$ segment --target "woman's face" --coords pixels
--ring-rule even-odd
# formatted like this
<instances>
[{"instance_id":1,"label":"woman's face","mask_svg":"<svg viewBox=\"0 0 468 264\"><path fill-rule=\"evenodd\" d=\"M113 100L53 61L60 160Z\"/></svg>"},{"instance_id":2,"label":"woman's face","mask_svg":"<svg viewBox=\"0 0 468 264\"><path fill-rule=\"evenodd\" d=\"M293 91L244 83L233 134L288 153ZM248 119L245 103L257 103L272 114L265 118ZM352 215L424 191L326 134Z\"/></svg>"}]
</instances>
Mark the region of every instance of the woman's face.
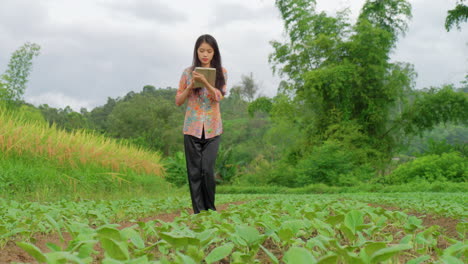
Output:
<instances>
[{"instance_id":1,"label":"woman's face","mask_svg":"<svg viewBox=\"0 0 468 264\"><path fill-rule=\"evenodd\" d=\"M197 48L198 57L204 67L209 67L214 55L214 50L212 46L205 42L204 42Z\"/></svg>"}]
</instances>

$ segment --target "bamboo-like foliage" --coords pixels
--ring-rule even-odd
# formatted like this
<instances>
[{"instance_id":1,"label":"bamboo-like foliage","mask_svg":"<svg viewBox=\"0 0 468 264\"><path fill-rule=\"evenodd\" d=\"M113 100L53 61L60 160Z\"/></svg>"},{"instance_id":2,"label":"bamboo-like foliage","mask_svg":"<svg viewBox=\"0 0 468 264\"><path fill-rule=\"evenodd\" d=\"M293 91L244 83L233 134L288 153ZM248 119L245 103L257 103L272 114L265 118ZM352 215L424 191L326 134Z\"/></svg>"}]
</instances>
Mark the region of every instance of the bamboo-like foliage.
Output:
<instances>
[{"instance_id":1,"label":"bamboo-like foliage","mask_svg":"<svg viewBox=\"0 0 468 264\"><path fill-rule=\"evenodd\" d=\"M97 165L108 169L121 175L130 170L140 173L152 174L158 176L164 177L164 168L162 165L162 158L158 152L150 152L128 144L119 143L114 139L82 130L78 130L71 133L58 129L55 125L49 126L45 123L29 121L24 117L15 112L8 111L6 108L0 105L0 155L6 155L13 154L22 155L32 155L33 157L44 158L57 162L60 166L74 168L78 166ZM116 174L108 174L115 178Z\"/></svg>"}]
</instances>

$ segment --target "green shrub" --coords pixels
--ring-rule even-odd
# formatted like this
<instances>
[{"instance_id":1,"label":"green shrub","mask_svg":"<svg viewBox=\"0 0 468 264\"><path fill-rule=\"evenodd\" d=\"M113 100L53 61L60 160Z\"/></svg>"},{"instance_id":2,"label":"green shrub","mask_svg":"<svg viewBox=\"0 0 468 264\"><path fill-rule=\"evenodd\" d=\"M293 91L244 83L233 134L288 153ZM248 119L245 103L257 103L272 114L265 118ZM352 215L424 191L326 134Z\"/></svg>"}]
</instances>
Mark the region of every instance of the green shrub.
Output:
<instances>
[{"instance_id":1,"label":"green shrub","mask_svg":"<svg viewBox=\"0 0 468 264\"><path fill-rule=\"evenodd\" d=\"M216 160L216 172L219 173L219 174L221 178L220 182L231 182L233 178L237 174L238 170L238 168L242 163L243 162L236 161L234 160L233 151L233 146L230 146L226 148L225 149L224 145L221 145Z\"/></svg>"},{"instance_id":2,"label":"green shrub","mask_svg":"<svg viewBox=\"0 0 468 264\"><path fill-rule=\"evenodd\" d=\"M435 154L431 155L423 156L401 165L392 172L387 178L387 182L393 184L407 183L412 181L425 180L429 182L440 181L465 182L468 180L468 167L467 158L462 156L459 152L452 152L448 153L442 153L440 156Z\"/></svg>"},{"instance_id":3,"label":"green shrub","mask_svg":"<svg viewBox=\"0 0 468 264\"><path fill-rule=\"evenodd\" d=\"M245 168L246 172L237 176L234 182L237 185L265 186L275 185L278 186L295 187L296 183L295 179L296 177L293 165L292 166L284 160L279 160L275 162L269 162L263 155L259 155Z\"/></svg>"},{"instance_id":4,"label":"green shrub","mask_svg":"<svg viewBox=\"0 0 468 264\"><path fill-rule=\"evenodd\" d=\"M165 177L167 181L177 186L178 187L188 184L186 165L186 162L184 153L179 151L174 154L174 155L167 158L166 159L164 165L166 169L166 177Z\"/></svg>"},{"instance_id":5,"label":"green shrub","mask_svg":"<svg viewBox=\"0 0 468 264\"><path fill-rule=\"evenodd\" d=\"M450 143L449 143L447 139L437 140L430 138L428 140L426 149L422 155L427 156L425 155L435 154L440 155L444 153L457 152L458 152L464 157L466 157L468 152L467 145L465 142L461 141L457 141Z\"/></svg>"},{"instance_id":6,"label":"green shrub","mask_svg":"<svg viewBox=\"0 0 468 264\"><path fill-rule=\"evenodd\" d=\"M333 141L327 141L322 145L317 147L309 154L304 158L299 161L295 169L295 187L303 186L315 183L322 183L333 186L351 186L359 182L369 179L372 174L373 176L373 171L368 165L359 165L354 156L353 152L345 148L340 144Z\"/></svg>"},{"instance_id":7,"label":"green shrub","mask_svg":"<svg viewBox=\"0 0 468 264\"><path fill-rule=\"evenodd\" d=\"M271 175L272 165L269 161L265 159L263 155L259 155L254 159L250 163L244 170L245 172L239 175L236 178L234 182L237 185L242 185L263 186L269 184L269 175Z\"/></svg>"}]
</instances>

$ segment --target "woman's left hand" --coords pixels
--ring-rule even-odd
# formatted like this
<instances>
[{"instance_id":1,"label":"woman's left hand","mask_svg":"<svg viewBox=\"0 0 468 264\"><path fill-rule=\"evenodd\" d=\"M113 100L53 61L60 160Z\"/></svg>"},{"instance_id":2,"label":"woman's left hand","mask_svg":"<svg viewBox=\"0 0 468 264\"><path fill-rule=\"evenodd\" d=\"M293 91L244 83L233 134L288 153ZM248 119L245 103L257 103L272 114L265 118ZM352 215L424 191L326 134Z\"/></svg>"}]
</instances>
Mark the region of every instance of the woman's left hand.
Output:
<instances>
[{"instance_id":1,"label":"woman's left hand","mask_svg":"<svg viewBox=\"0 0 468 264\"><path fill-rule=\"evenodd\" d=\"M206 77L202 74L199 73L195 71L192 72L193 79L199 82L201 82L205 84L208 83Z\"/></svg>"}]
</instances>

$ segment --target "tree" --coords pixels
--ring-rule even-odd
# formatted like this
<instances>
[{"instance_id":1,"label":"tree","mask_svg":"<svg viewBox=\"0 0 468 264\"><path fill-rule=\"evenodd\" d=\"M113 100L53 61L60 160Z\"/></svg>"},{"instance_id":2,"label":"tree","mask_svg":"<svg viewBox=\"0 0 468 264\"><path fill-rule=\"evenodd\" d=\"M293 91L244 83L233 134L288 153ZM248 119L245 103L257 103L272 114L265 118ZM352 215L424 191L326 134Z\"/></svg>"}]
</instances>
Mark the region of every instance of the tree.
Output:
<instances>
[{"instance_id":1,"label":"tree","mask_svg":"<svg viewBox=\"0 0 468 264\"><path fill-rule=\"evenodd\" d=\"M108 118L112 111L114 109L118 102L118 100L108 97L107 100L106 104L102 106L99 106L91 110L87 116L90 121L91 125L91 129L92 128L99 131L103 133L108 130L109 125Z\"/></svg>"},{"instance_id":2,"label":"tree","mask_svg":"<svg viewBox=\"0 0 468 264\"><path fill-rule=\"evenodd\" d=\"M297 96L303 101L306 107L313 107L315 113L314 120L306 120L314 125L309 129L312 135L326 140L329 127L337 123L353 120L359 123L363 132L368 135L371 144L379 145L383 139L377 139L385 130L389 109L405 91L411 89L414 73L411 65L400 63L389 63L389 55L394 47L398 37L407 27L406 21L411 17L409 2L401 0L366 1L355 26L349 23L347 10L339 12L336 17L332 17L323 12L315 13L315 0L278 0L276 3L285 21L285 28L291 42L282 44L277 42L271 42L276 51L269 56L275 70L280 69L280 75L288 75L290 83L285 86L295 90Z\"/></svg>"},{"instance_id":3,"label":"tree","mask_svg":"<svg viewBox=\"0 0 468 264\"><path fill-rule=\"evenodd\" d=\"M433 88L426 89L418 93L412 105L403 112L399 121L403 130L408 134L417 134L421 135L423 131L430 130L437 126L439 124L453 123L454 124L468 124L466 112L468 114L468 95L462 92L456 92L453 85L446 85L441 88Z\"/></svg>"},{"instance_id":4,"label":"tree","mask_svg":"<svg viewBox=\"0 0 468 264\"><path fill-rule=\"evenodd\" d=\"M411 12L411 5L405 0L367 0L362 9L358 20L358 24L368 20L373 25L378 27L391 34L392 39L391 43L395 46L398 35L402 34L404 35L408 28L407 20L412 17Z\"/></svg>"},{"instance_id":5,"label":"tree","mask_svg":"<svg viewBox=\"0 0 468 264\"><path fill-rule=\"evenodd\" d=\"M4 74L0 75L0 100L5 100L8 104L17 103L21 100L25 90L27 81L32 68L32 60L34 57L39 55L40 46L36 44L28 42L21 47L12 54L10 61Z\"/></svg>"},{"instance_id":6,"label":"tree","mask_svg":"<svg viewBox=\"0 0 468 264\"><path fill-rule=\"evenodd\" d=\"M468 19L468 6L464 5L465 0L459 0L461 1L457 1L457 3L454 9L448 11L448 14L446 18L445 25L447 32L449 32L454 25L456 26L459 31L461 29L460 25L462 22L466 22Z\"/></svg>"},{"instance_id":7,"label":"tree","mask_svg":"<svg viewBox=\"0 0 468 264\"><path fill-rule=\"evenodd\" d=\"M263 97L261 97L257 98L257 99L249 104L248 108L248 112L250 116L250 117L254 117L255 113L258 112L268 114L270 113L272 106L272 101L270 98L261 96Z\"/></svg>"},{"instance_id":8,"label":"tree","mask_svg":"<svg viewBox=\"0 0 468 264\"><path fill-rule=\"evenodd\" d=\"M118 138L124 138L128 139L132 142L153 150L158 150L167 155L171 154L180 148L179 142L182 131L183 117L185 112L174 104L175 89L160 89L152 91L153 95L148 95L148 90L144 89L141 93L130 92L131 96L117 103L110 114L107 118L107 133L111 136ZM171 98L164 98L169 94Z\"/></svg>"},{"instance_id":9,"label":"tree","mask_svg":"<svg viewBox=\"0 0 468 264\"><path fill-rule=\"evenodd\" d=\"M250 75L241 75L241 81L240 85L236 85L231 89L230 93L237 94L242 98L249 102L252 102L255 98L255 96L258 91L259 87L257 83L255 81L253 77L253 73L248 74Z\"/></svg>"},{"instance_id":10,"label":"tree","mask_svg":"<svg viewBox=\"0 0 468 264\"><path fill-rule=\"evenodd\" d=\"M460 121L461 117L451 115L464 109L466 102L459 93L447 93L441 98L451 98L447 100L422 98L419 104L433 103L442 104L430 117L430 125L411 125L422 121L407 114L411 103L406 99L414 88L415 71L411 64L399 62L390 62L390 54L395 47L399 36L405 33L408 21L411 17L411 6L406 0L366 0L355 25L350 25L347 10L340 11L333 17L323 12L319 13L315 11L316 0L277 0L276 3L284 20L285 29L290 41L285 43L271 42L274 50L269 59L273 66L273 71L287 77L287 84L282 84L282 89L291 89L295 95L295 101L303 107L305 114L310 110L314 113L310 116L304 115L298 124L309 137L309 143L305 148L329 139L347 141L351 148L365 149L369 146L369 156L381 161L390 158L395 148L399 143L401 133L418 133L422 130L429 129L440 121ZM345 139L350 135L355 135L355 140ZM350 131L350 127L357 131Z\"/></svg>"}]
</instances>

